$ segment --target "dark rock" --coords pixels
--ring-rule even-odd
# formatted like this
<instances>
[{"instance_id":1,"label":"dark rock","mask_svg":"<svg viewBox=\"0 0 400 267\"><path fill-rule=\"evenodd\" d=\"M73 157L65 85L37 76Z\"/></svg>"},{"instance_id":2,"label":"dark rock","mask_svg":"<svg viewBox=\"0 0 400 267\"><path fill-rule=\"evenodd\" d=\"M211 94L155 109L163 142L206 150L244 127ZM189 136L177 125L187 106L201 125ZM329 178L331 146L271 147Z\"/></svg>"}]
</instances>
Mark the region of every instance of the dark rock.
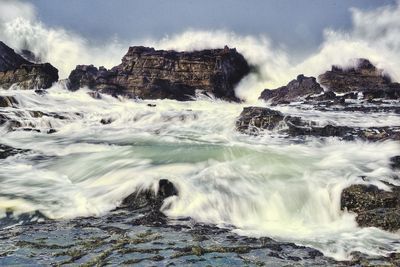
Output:
<instances>
[{"instance_id":1,"label":"dark rock","mask_svg":"<svg viewBox=\"0 0 400 267\"><path fill-rule=\"evenodd\" d=\"M111 124L113 121L113 119L109 118L106 119L104 118L100 120L100 123L104 125Z\"/></svg>"},{"instance_id":2,"label":"dark rock","mask_svg":"<svg viewBox=\"0 0 400 267\"><path fill-rule=\"evenodd\" d=\"M19 149L15 148L2 144L0 144L0 159L4 159L10 156L13 156L17 154L28 152L30 150L23 149Z\"/></svg>"},{"instance_id":3,"label":"dark rock","mask_svg":"<svg viewBox=\"0 0 400 267\"><path fill-rule=\"evenodd\" d=\"M102 67L98 69L92 65L78 66L71 73L69 77L69 90L77 90L83 86L103 93L148 99L162 99L191 100L196 94L196 90L210 93L219 98L237 101L234 91L234 87L243 77L249 73L250 68L243 56L234 49L220 49L186 52L166 51L143 47L130 47L127 54L123 58L121 64L109 70Z\"/></svg>"},{"instance_id":4,"label":"dark rock","mask_svg":"<svg viewBox=\"0 0 400 267\"><path fill-rule=\"evenodd\" d=\"M280 112L268 108L258 107L245 107L236 122L236 127L238 131L251 134L257 134L261 130L275 130L280 133L295 137L300 136L334 137L339 137L349 141L357 138L370 141L380 141L389 139L394 140L400 140L400 127L372 127L366 128L352 127L333 125L318 126L316 122L303 120L302 118L293 116L286 116Z\"/></svg>"},{"instance_id":5,"label":"dark rock","mask_svg":"<svg viewBox=\"0 0 400 267\"><path fill-rule=\"evenodd\" d=\"M355 67L345 69L334 65L331 70L326 72L318 77L320 84L329 90L340 93L357 92L362 92L365 99L374 98L379 98L398 99L400 95L400 83L393 83L390 77L384 74L383 70L377 69L368 59L357 59Z\"/></svg>"},{"instance_id":6,"label":"dark rock","mask_svg":"<svg viewBox=\"0 0 400 267\"><path fill-rule=\"evenodd\" d=\"M49 129L47 132L47 134L52 134L57 132L57 130L53 129Z\"/></svg>"},{"instance_id":7,"label":"dark rock","mask_svg":"<svg viewBox=\"0 0 400 267\"><path fill-rule=\"evenodd\" d=\"M18 68L22 65L25 64L29 64L30 62L26 60L12 49L2 42L0 40L0 72L4 72L17 69Z\"/></svg>"},{"instance_id":8,"label":"dark rock","mask_svg":"<svg viewBox=\"0 0 400 267\"><path fill-rule=\"evenodd\" d=\"M250 131L255 128L271 130L277 127L283 120L285 116L281 112L266 108L256 107L245 107L240 115L239 119L236 122L236 126L238 130L243 132L248 130Z\"/></svg>"},{"instance_id":9,"label":"dark rock","mask_svg":"<svg viewBox=\"0 0 400 267\"><path fill-rule=\"evenodd\" d=\"M156 104L147 104L147 106L152 107L156 107Z\"/></svg>"},{"instance_id":10,"label":"dark rock","mask_svg":"<svg viewBox=\"0 0 400 267\"><path fill-rule=\"evenodd\" d=\"M385 230L394 231L400 229L400 187L394 186L392 187L392 191L384 191L373 185L353 185L343 190L341 197L341 208L357 213L356 221L361 226L366 227L370 227L372 226L381 228Z\"/></svg>"},{"instance_id":11,"label":"dark rock","mask_svg":"<svg viewBox=\"0 0 400 267\"><path fill-rule=\"evenodd\" d=\"M12 107L18 104L17 100L14 97L10 96L0 96L0 107Z\"/></svg>"},{"instance_id":12,"label":"dark rock","mask_svg":"<svg viewBox=\"0 0 400 267\"><path fill-rule=\"evenodd\" d=\"M273 90L265 89L261 94L260 98L266 101L270 101L272 104L276 104L289 103L295 101L301 100L305 97L309 96L323 93L323 88L319 85L314 77L306 77L303 75L299 75L296 79L291 81L287 85Z\"/></svg>"},{"instance_id":13,"label":"dark rock","mask_svg":"<svg viewBox=\"0 0 400 267\"><path fill-rule=\"evenodd\" d=\"M52 84L58 80L58 70L49 63L40 64L36 64L28 61L18 54L12 49L0 41L0 87L7 89L14 85L18 86L22 89L32 89L41 88L45 89L51 87Z\"/></svg>"},{"instance_id":14,"label":"dark rock","mask_svg":"<svg viewBox=\"0 0 400 267\"><path fill-rule=\"evenodd\" d=\"M391 163L391 167L394 169L400 169L400 156L395 156L390 159Z\"/></svg>"},{"instance_id":15,"label":"dark rock","mask_svg":"<svg viewBox=\"0 0 400 267\"><path fill-rule=\"evenodd\" d=\"M145 190L137 192L131 194L122 201L122 206L132 209L150 208L153 211L159 211L165 198L172 196L178 195L178 192L176 188L173 183L166 179L159 180L159 184L157 193L150 189Z\"/></svg>"}]
</instances>

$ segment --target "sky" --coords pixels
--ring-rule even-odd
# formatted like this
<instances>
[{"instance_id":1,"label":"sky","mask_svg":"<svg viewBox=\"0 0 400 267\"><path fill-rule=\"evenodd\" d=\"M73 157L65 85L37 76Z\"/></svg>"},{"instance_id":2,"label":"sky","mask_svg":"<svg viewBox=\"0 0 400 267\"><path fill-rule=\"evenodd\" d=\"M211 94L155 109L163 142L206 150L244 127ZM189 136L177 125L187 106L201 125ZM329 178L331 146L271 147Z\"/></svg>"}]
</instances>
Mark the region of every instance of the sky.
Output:
<instances>
[{"instance_id":1,"label":"sky","mask_svg":"<svg viewBox=\"0 0 400 267\"><path fill-rule=\"evenodd\" d=\"M371 10L383 5L394 4L396 0L199 0L138 0L35 0L30 2L35 6L40 20L49 25L60 27L79 33L94 42L110 38L128 39L159 38L191 29L208 30L221 29L234 32L241 35L249 35L267 34L275 43L290 49L295 49L300 54L307 53L316 48L323 40L323 32L325 28L346 29L351 26L351 18L350 9L355 7L365 10Z\"/></svg>"}]
</instances>

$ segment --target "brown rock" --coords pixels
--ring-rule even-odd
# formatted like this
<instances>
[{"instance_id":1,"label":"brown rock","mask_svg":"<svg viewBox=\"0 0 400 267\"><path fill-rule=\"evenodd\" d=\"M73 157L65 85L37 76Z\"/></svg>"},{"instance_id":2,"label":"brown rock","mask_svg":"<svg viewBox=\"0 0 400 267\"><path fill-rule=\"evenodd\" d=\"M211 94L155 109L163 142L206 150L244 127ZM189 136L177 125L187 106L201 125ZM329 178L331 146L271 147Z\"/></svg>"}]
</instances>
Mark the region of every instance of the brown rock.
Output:
<instances>
[{"instance_id":1,"label":"brown rock","mask_svg":"<svg viewBox=\"0 0 400 267\"><path fill-rule=\"evenodd\" d=\"M189 100L196 95L196 89L206 93L210 93L219 98L237 101L234 91L234 87L250 70L249 66L244 57L235 50L230 48L187 52L166 51L143 47L130 47L127 54L123 58L121 64L109 70L102 67L98 69L92 65L86 66L78 66L71 73L69 77L69 90L76 90L85 86L103 93L148 99L165 99Z\"/></svg>"},{"instance_id":2,"label":"brown rock","mask_svg":"<svg viewBox=\"0 0 400 267\"><path fill-rule=\"evenodd\" d=\"M400 187L396 186L392 186L392 191L384 191L373 185L353 185L343 190L341 197L341 208L357 213L356 221L361 226L368 227L372 227L372 226L381 228L385 230L394 231L400 229Z\"/></svg>"},{"instance_id":3,"label":"brown rock","mask_svg":"<svg viewBox=\"0 0 400 267\"><path fill-rule=\"evenodd\" d=\"M383 70L376 68L368 59L356 59L356 67L346 69L333 65L331 71L328 71L318 77L320 84L329 90L340 93L357 92L363 92L365 98L380 98L397 99L400 95L400 83L393 83L390 77L384 74Z\"/></svg>"}]
</instances>

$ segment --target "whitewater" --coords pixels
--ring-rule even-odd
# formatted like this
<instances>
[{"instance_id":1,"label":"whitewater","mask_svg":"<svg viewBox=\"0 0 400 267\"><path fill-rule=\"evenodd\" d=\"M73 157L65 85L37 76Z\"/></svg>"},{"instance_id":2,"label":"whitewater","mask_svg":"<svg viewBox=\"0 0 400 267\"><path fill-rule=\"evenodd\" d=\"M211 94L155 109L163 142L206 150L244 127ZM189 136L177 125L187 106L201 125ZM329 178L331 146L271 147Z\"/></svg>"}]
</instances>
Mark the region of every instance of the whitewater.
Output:
<instances>
[{"instance_id":1,"label":"whitewater","mask_svg":"<svg viewBox=\"0 0 400 267\"><path fill-rule=\"evenodd\" d=\"M7 131L7 125L1 127L1 143L30 151L0 160L0 216L6 216L6 211L11 209L17 214L39 210L49 218L62 220L84 216L100 216L117 207L126 196L138 190L148 188L156 190L158 179L169 179L177 188L180 194L166 199L162 211L170 218L190 217L196 221L215 224L246 236L266 236L316 248L336 259L348 259L352 250L374 255L383 255L400 250L399 234L386 232L376 228L358 228L354 214L340 210L340 196L343 189L354 183L373 184L383 189L389 189L382 181L387 181L395 185L400 184L390 166L390 158L398 154L400 145L392 140L378 143L340 141L336 138L292 138L268 131L258 136L246 135L235 130L235 121L246 104L229 103L205 97L186 102L170 100L139 100L119 98L103 95L101 99L93 99L85 88L70 93L60 81L43 95L38 95L32 90L0 90L1 95L15 96L19 106L4 109L8 116L21 122L23 126L42 131ZM375 113L367 115L355 112L323 112L292 106L277 108L284 113L310 118L322 125L329 123L338 125L379 126L400 125L399 114ZM62 115L63 117L33 116L32 110ZM55 133L47 134L53 128ZM266 106L261 102L255 105Z\"/></svg>"}]
</instances>

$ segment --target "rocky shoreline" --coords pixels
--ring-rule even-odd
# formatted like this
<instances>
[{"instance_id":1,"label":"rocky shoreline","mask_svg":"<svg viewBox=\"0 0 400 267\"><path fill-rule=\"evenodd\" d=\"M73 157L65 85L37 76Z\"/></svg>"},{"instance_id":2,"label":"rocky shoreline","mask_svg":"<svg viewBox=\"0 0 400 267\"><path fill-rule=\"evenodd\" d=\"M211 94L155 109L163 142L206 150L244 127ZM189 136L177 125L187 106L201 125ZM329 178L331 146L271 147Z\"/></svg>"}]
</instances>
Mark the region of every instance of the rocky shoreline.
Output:
<instances>
[{"instance_id":1,"label":"rocky shoreline","mask_svg":"<svg viewBox=\"0 0 400 267\"><path fill-rule=\"evenodd\" d=\"M180 195L173 183L165 179L159 181L157 192L149 190L134 192L122 201L120 207L106 215L96 218L79 218L63 221L51 221L39 212L15 217L11 210L0 222L0 238L5 242L0 251L0 265L16 261L22 264L33 258L39 259L41 255L52 255L42 263L50 261L55 265L72 264L96 265L101 262L115 265L151 262L168 266L190 264L222 264L263 266L267 262L278 265L285 264L296 266L310 265L317 266L373 266L377 264L395 266L400 265L400 256L396 253L383 257L375 257L354 253L352 261L338 262L324 256L319 251L289 243L278 242L268 238L247 238L232 234L231 230L196 223L189 218L170 220L162 212L164 198ZM237 116L236 127L238 132L248 135L262 135L266 132L275 132L287 138L337 138L341 140L371 142L400 141L400 125L360 127L330 124L321 125L314 120L286 114L273 108L292 105L322 111L363 112L367 115L372 112L399 114L400 84L393 81L384 71L377 68L367 59L356 59L352 67L344 68L337 66L315 78L301 75L286 85L273 90L265 89L259 98L268 103L268 107L247 107ZM234 87L252 70L244 57L234 49L229 48L187 52L166 51L143 47L130 47L121 64L109 70L91 65L79 65L71 73L67 81L68 88L71 92L87 86L92 97L100 100L102 94L144 99L172 99L182 101L193 100L199 93L228 101L241 102L235 95ZM340 209L356 213L356 220L360 227L375 227L394 232L400 230L400 186L381 181L388 187L384 190L368 183L368 177L362 177L363 183L351 185L342 191ZM47 89L58 81L58 70L49 63L35 63L28 61L0 41L0 87L4 89L33 89L38 94L45 94ZM0 96L0 126L9 131L39 131L34 125L21 123L16 117L22 118L27 115L18 111L18 101L13 95ZM59 120L83 114L48 113L34 110L28 112L31 118L49 117ZM30 151L0 144L0 160ZM400 155L391 159L392 168L398 170ZM52 243L52 235L63 236L57 243ZM56 133L56 129L50 127L44 131L48 134ZM112 123L111 119L100 122L105 125ZM22 221L22 225L14 226Z\"/></svg>"}]
</instances>

